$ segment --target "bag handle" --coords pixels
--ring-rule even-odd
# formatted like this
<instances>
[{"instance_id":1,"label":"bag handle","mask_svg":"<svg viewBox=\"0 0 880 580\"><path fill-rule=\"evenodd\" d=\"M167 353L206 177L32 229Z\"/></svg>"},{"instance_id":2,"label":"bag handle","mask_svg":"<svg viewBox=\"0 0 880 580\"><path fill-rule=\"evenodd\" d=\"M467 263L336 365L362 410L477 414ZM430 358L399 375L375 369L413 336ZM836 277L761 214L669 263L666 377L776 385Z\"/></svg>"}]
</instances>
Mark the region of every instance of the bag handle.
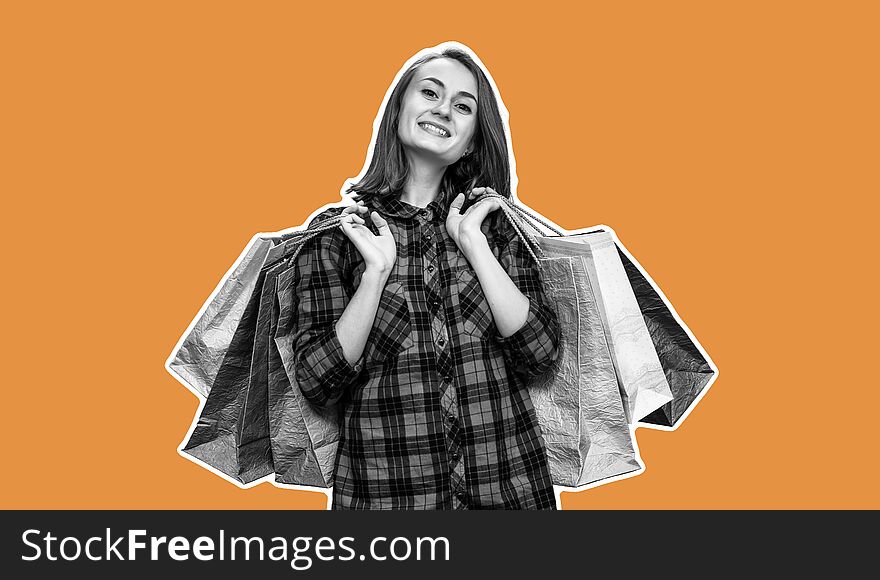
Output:
<instances>
[{"instance_id":1,"label":"bag handle","mask_svg":"<svg viewBox=\"0 0 880 580\"><path fill-rule=\"evenodd\" d=\"M308 241L316 237L322 233L336 228L341 221L342 214L340 214L316 223L312 222L306 229L293 232L286 235L285 244L290 241L299 238L295 243L296 248L292 254L281 258L269 264L264 264L263 269L267 270L277 265L284 263L290 264L295 262L302 249Z\"/></svg>"},{"instance_id":2,"label":"bag handle","mask_svg":"<svg viewBox=\"0 0 880 580\"><path fill-rule=\"evenodd\" d=\"M499 199L500 207L540 269L544 254L535 235L546 235L539 229L538 223L559 236L565 236L566 234L532 213L527 209L514 204L511 200L497 193L485 193L478 199L491 198Z\"/></svg>"},{"instance_id":3,"label":"bag handle","mask_svg":"<svg viewBox=\"0 0 880 580\"><path fill-rule=\"evenodd\" d=\"M566 234L525 208L515 204L509 199L497 193L485 193L478 199L491 198L499 199L500 207L540 269L544 254L535 235L545 235L538 226L540 225L559 236L566 236ZM300 252L308 241L326 231L336 228L340 224L342 213L338 215L309 225L307 229L290 233L285 241L300 238L292 255L283 258L271 264L264 265L264 270L283 262L294 263Z\"/></svg>"}]
</instances>

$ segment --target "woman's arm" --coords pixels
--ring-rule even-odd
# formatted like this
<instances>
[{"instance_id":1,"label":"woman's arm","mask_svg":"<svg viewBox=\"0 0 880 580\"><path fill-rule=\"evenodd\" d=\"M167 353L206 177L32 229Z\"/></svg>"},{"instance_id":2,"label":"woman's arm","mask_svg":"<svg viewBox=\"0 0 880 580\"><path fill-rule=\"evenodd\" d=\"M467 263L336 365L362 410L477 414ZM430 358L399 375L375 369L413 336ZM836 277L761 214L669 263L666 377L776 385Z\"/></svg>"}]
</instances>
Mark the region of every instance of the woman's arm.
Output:
<instances>
[{"instance_id":1,"label":"woman's arm","mask_svg":"<svg viewBox=\"0 0 880 580\"><path fill-rule=\"evenodd\" d=\"M376 315L381 294L396 261L397 250L395 241L386 220L374 211L369 213L371 222L377 229L378 235L373 234L360 215L368 211L364 203L360 201L349 210L345 212L340 227L344 234L353 244L365 262L365 270L358 288L336 325L336 331L345 353L345 357L351 364L361 358Z\"/></svg>"},{"instance_id":2,"label":"woman's arm","mask_svg":"<svg viewBox=\"0 0 880 580\"><path fill-rule=\"evenodd\" d=\"M369 230L363 226L363 219L354 214L363 210L345 211L341 229L345 236L335 231L318 236L315 247L304 249L296 263L296 274L292 283L296 306L293 310L292 337L284 338L292 342L293 368L298 385L304 396L313 404L323 406L334 404L360 375L364 364L363 354L378 308L379 301L396 255L396 246L384 236L391 236L386 223L376 213L373 218L383 240L371 240ZM370 242L375 253L370 256L370 248L360 251L369 255L359 287L353 292L343 280L341 271L346 237L353 240L356 247L363 248L365 240Z\"/></svg>"},{"instance_id":3,"label":"woman's arm","mask_svg":"<svg viewBox=\"0 0 880 580\"><path fill-rule=\"evenodd\" d=\"M492 312L498 333L495 337L513 371L525 382L530 378L546 372L557 358L561 332L555 308L546 299L539 268L512 226L507 221L497 259L480 227L487 214L498 209L499 202L491 198L478 202L463 214L459 214L463 201L462 195L452 203L446 229L454 230L453 238L473 268Z\"/></svg>"},{"instance_id":4,"label":"woman's arm","mask_svg":"<svg viewBox=\"0 0 880 580\"><path fill-rule=\"evenodd\" d=\"M279 333L275 340L288 342L292 357L292 373L301 392L308 401L317 406L326 406L335 403L350 385L358 379L363 369L363 360L347 358L335 327L353 298L351 288L343 279L342 243L345 237L333 232L327 232L308 242L295 263L295 272L290 285L292 295L291 320L282 325L279 320Z\"/></svg>"},{"instance_id":5,"label":"woman's arm","mask_svg":"<svg viewBox=\"0 0 880 580\"><path fill-rule=\"evenodd\" d=\"M493 254L487 240L483 237L481 241L476 241L470 245L467 252L463 252L468 261L474 269L491 310L496 326L501 337L505 338L512 335L523 327L527 320L529 308L529 299L517 287Z\"/></svg>"},{"instance_id":6,"label":"woman's arm","mask_svg":"<svg viewBox=\"0 0 880 580\"><path fill-rule=\"evenodd\" d=\"M373 325L380 301L380 297L387 281L388 275L380 272L367 269L362 276L360 284L339 319L335 326L335 331L344 353L345 358L350 365L354 365L362 357L370 331Z\"/></svg>"}]
</instances>

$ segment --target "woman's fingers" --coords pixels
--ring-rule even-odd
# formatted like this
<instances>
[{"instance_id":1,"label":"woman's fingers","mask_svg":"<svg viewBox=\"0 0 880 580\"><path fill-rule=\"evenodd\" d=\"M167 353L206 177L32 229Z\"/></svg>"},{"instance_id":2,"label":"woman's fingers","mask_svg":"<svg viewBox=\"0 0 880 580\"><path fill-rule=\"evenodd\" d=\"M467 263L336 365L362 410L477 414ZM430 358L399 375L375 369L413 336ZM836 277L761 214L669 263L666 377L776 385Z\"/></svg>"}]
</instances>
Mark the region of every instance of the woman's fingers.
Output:
<instances>
[{"instance_id":1,"label":"woman's fingers","mask_svg":"<svg viewBox=\"0 0 880 580\"><path fill-rule=\"evenodd\" d=\"M356 220L361 218L357 216L352 214L346 214L342 216L339 224L341 229L347 234L350 239L354 235L358 234L357 227L360 227Z\"/></svg>"},{"instance_id":2,"label":"woman's fingers","mask_svg":"<svg viewBox=\"0 0 880 580\"><path fill-rule=\"evenodd\" d=\"M357 204L348 206L343 209L342 215L345 215L363 213L367 211L367 207L363 203L362 201L358 201Z\"/></svg>"},{"instance_id":3,"label":"woman's fingers","mask_svg":"<svg viewBox=\"0 0 880 580\"><path fill-rule=\"evenodd\" d=\"M499 200L492 198L487 198L479 201L471 206L465 213L462 220L462 227L466 230L479 230L488 214L500 208Z\"/></svg>"},{"instance_id":4,"label":"woman's fingers","mask_svg":"<svg viewBox=\"0 0 880 580\"><path fill-rule=\"evenodd\" d=\"M498 194L495 190L490 187L475 187L470 193L471 198L477 197L481 195L488 194Z\"/></svg>"},{"instance_id":5,"label":"woman's fingers","mask_svg":"<svg viewBox=\"0 0 880 580\"><path fill-rule=\"evenodd\" d=\"M379 213L373 210L370 214L371 219L376 226L378 230L380 236L392 236L391 232L387 222Z\"/></svg>"},{"instance_id":6,"label":"woman's fingers","mask_svg":"<svg viewBox=\"0 0 880 580\"><path fill-rule=\"evenodd\" d=\"M465 200L465 193L459 193L452 201L450 205L450 209L454 209L458 211L455 212L459 214Z\"/></svg>"},{"instance_id":7,"label":"woman's fingers","mask_svg":"<svg viewBox=\"0 0 880 580\"><path fill-rule=\"evenodd\" d=\"M340 229L343 231L344 235L350 239L352 239L353 234L352 227L350 221L341 220L339 224Z\"/></svg>"},{"instance_id":8,"label":"woman's fingers","mask_svg":"<svg viewBox=\"0 0 880 580\"><path fill-rule=\"evenodd\" d=\"M352 225L360 224L361 225L365 224L364 219L357 215L353 213L346 213L341 216L340 224L344 223L348 223Z\"/></svg>"}]
</instances>

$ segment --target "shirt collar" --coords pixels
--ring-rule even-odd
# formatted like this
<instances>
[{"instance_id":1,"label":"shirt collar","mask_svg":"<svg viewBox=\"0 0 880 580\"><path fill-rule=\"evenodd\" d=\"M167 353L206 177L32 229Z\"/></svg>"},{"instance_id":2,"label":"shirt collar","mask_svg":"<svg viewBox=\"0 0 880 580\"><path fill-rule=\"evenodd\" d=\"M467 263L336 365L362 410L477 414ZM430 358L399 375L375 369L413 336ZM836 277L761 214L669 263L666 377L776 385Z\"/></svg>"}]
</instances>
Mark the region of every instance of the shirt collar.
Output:
<instances>
[{"instance_id":1,"label":"shirt collar","mask_svg":"<svg viewBox=\"0 0 880 580\"><path fill-rule=\"evenodd\" d=\"M388 215L407 219L412 218L420 214L431 220L439 218L445 221L448 212L449 206L454 196L447 192L442 192L430 203L425 208L421 208L402 201L399 199L401 192L396 192L386 195L377 195L371 196L371 201L381 215Z\"/></svg>"}]
</instances>

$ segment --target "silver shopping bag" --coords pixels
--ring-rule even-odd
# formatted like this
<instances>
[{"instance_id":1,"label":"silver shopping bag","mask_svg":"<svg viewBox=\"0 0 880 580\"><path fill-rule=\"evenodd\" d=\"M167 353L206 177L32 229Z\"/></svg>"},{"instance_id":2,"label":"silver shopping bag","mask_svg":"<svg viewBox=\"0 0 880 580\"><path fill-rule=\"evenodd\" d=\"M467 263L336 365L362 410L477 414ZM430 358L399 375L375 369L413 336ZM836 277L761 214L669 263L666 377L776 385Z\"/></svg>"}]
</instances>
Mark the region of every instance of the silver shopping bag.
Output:
<instances>
[{"instance_id":1,"label":"silver shopping bag","mask_svg":"<svg viewBox=\"0 0 880 580\"><path fill-rule=\"evenodd\" d=\"M610 234L601 230L568 235L525 210L505 200L504 210L526 237L532 231L539 232L539 224L555 233L556 237L540 237L536 239L580 240L591 247L590 277L603 306L600 310L612 350L617 374L630 423L639 422L646 426L674 426L688 411L717 375L717 370L687 328L663 298L662 294L622 245ZM657 368L658 361L666 380L662 380ZM641 316L635 315L634 298ZM647 336L655 354L648 347Z\"/></svg>"},{"instance_id":2,"label":"silver shopping bag","mask_svg":"<svg viewBox=\"0 0 880 580\"><path fill-rule=\"evenodd\" d=\"M215 295L209 301L204 311L180 343L168 365L191 389L202 397L207 397L212 387L254 290L261 269L274 243L273 239L266 237L256 237L246 248L233 269L224 280Z\"/></svg>"},{"instance_id":3,"label":"silver shopping bag","mask_svg":"<svg viewBox=\"0 0 880 580\"><path fill-rule=\"evenodd\" d=\"M599 311L600 307L587 270L587 251L582 244L539 239L542 282L549 301L556 305L561 331L558 358L548 372L531 380L527 385L545 442L553 483L562 486L577 487L640 469L640 464L636 455L614 368L612 351L607 339Z\"/></svg>"},{"instance_id":4,"label":"silver shopping bag","mask_svg":"<svg viewBox=\"0 0 880 580\"><path fill-rule=\"evenodd\" d=\"M596 261L591 247L582 240L542 235L534 223L540 219L501 196L490 194L501 202L501 208L536 261L547 298L556 308L561 330L558 358L547 372L531 380L527 385L542 430L554 485L577 487L638 470L642 467L634 446L622 388L606 311L596 273ZM532 221L527 223L523 216L527 214Z\"/></svg>"},{"instance_id":5,"label":"silver shopping bag","mask_svg":"<svg viewBox=\"0 0 880 580\"><path fill-rule=\"evenodd\" d=\"M304 396L297 385L293 368L293 350L292 338L295 334L291 326L293 318L293 284L294 272L292 268L278 274L276 280L271 335L273 342L269 362L269 404L271 440L275 463L275 477L277 482L329 488L333 485L333 474L340 435L341 411L338 405L319 407L311 404Z\"/></svg>"},{"instance_id":6,"label":"silver shopping bag","mask_svg":"<svg viewBox=\"0 0 880 580\"><path fill-rule=\"evenodd\" d=\"M676 426L717 376L717 369L685 326L661 297L660 291L645 275L640 267L624 253L622 249L617 249L635 294L674 397L672 401L645 417L641 418L641 423L672 427Z\"/></svg>"},{"instance_id":7,"label":"silver shopping bag","mask_svg":"<svg viewBox=\"0 0 880 580\"><path fill-rule=\"evenodd\" d=\"M601 305L599 309L611 348L628 422L632 423L641 419L674 399L671 389L633 289L611 234L604 231L594 231L583 234L566 237L567 240L579 240L590 248L588 273Z\"/></svg>"},{"instance_id":8,"label":"silver shopping bag","mask_svg":"<svg viewBox=\"0 0 880 580\"><path fill-rule=\"evenodd\" d=\"M217 316L210 316L211 324L197 325L182 344L199 344L205 342L201 329L231 328L231 338L223 340L225 348L218 348L219 341L212 343L214 349L204 362L194 358L186 367L199 371L188 376L199 376L199 391L208 392L191 435L181 450L241 483L249 483L272 473L276 469L270 428L270 361L278 357L273 338L276 278L296 256L308 240L330 227L336 227L337 219L332 226L321 223L320 229L309 229L272 237L258 239L260 251L248 248L240 265L248 264L235 269L208 308L213 312L228 312L222 323ZM225 300L239 302L241 306L233 309ZM179 349L172 360L179 361L182 355ZM217 370L213 371L214 359L221 361ZM264 251L263 239L271 245Z\"/></svg>"},{"instance_id":9,"label":"silver shopping bag","mask_svg":"<svg viewBox=\"0 0 880 580\"><path fill-rule=\"evenodd\" d=\"M249 483L272 472L272 459L267 440L253 433L261 428L260 422L254 423L254 404L248 406L260 297L265 275L260 274L209 392L190 437L184 445L182 451L240 482Z\"/></svg>"}]
</instances>

